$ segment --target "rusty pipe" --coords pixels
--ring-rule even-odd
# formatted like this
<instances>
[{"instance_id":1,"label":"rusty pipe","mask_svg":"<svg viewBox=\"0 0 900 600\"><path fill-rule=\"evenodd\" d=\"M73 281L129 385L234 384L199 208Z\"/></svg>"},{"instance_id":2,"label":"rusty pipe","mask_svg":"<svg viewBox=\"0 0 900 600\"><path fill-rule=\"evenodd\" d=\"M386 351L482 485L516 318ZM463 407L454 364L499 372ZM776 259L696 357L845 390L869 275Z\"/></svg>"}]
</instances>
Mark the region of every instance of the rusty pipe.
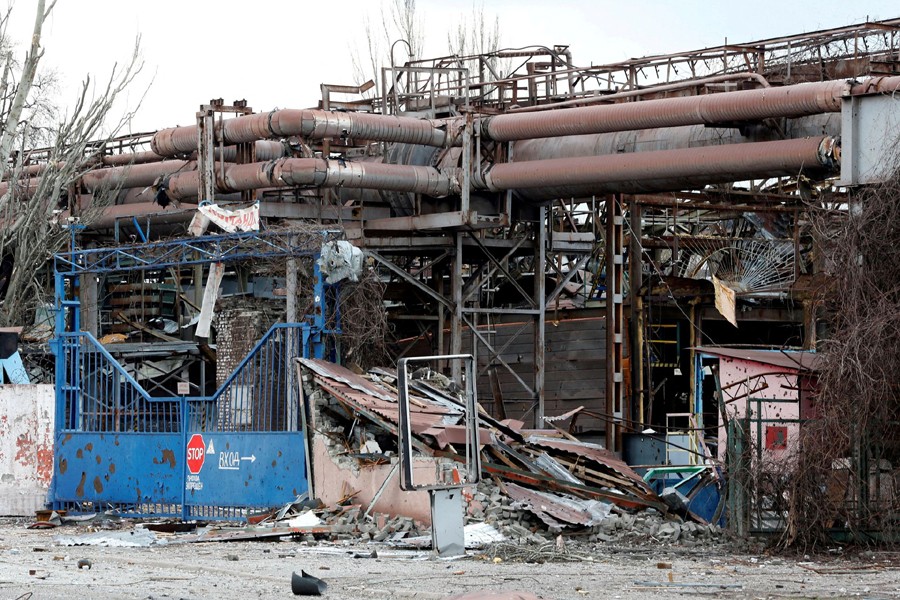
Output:
<instances>
[{"instance_id":1,"label":"rusty pipe","mask_svg":"<svg viewBox=\"0 0 900 600\"><path fill-rule=\"evenodd\" d=\"M154 202L144 202L135 204L115 205L103 207L98 214L84 223L91 229L105 229L113 227L116 221L125 220L130 221L133 216L142 219L151 218L154 225L185 223L190 221L196 212L196 205L181 203L179 207L170 207L164 208ZM59 222L64 222L69 215L69 211L64 211L59 217Z\"/></svg>"},{"instance_id":2,"label":"rusty pipe","mask_svg":"<svg viewBox=\"0 0 900 600\"><path fill-rule=\"evenodd\" d=\"M441 197L460 193L461 177L458 170L439 170L434 167L385 164L370 162L349 162L316 158L288 158L269 162L228 166L217 182L217 191L226 193L253 189L304 186L359 188L417 193L433 197ZM167 195L174 200L197 196L199 188L199 174L195 171L171 175L164 183Z\"/></svg>"},{"instance_id":3,"label":"rusty pipe","mask_svg":"<svg viewBox=\"0 0 900 600\"><path fill-rule=\"evenodd\" d=\"M83 186L90 192L104 189L127 188L137 188L150 186L161 177L169 176L182 171L195 171L197 167L197 161L169 160L163 162L140 164L96 170L84 174L81 179Z\"/></svg>"},{"instance_id":4,"label":"rusty pipe","mask_svg":"<svg viewBox=\"0 0 900 600\"><path fill-rule=\"evenodd\" d=\"M517 141L513 143L513 154L515 162L523 162L561 158L667 150L693 147L751 143L811 137L836 136L841 135L841 115L837 113L826 113L779 122L778 128L757 124L749 124L739 128L729 127L720 128L698 125L660 129L648 129Z\"/></svg>"},{"instance_id":5,"label":"rusty pipe","mask_svg":"<svg viewBox=\"0 0 900 600\"><path fill-rule=\"evenodd\" d=\"M118 154L97 156L86 159L84 163L84 167L127 167L165 161L169 158L152 151L144 151L128 154ZM266 140L260 140L255 143L255 152L257 161L272 160L290 155L290 150L282 142ZM50 165L60 168L66 164L65 162L26 165L21 169L19 178L24 179L41 175ZM237 157L237 148L233 146L227 146L221 149L217 147L214 152L214 160L224 160L228 162L234 162ZM187 157L191 160L196 160L196 154Z\"/></svg>"},{"instance_id":6,"label":"rusty pipe","mask_svg":"<svg viewBox=\"0 0 900 600\"><path fill-rule=\"evenodd\" d=\"M634 153L501 164L496 164L476 179L476 185L495 191L516 190L521 198L534 201L571 196L583 196L608 193L643 193L653 191L673 191L705 184L792 175L811 170L820 173L830 173L840 162L839 144L833 137L826 137Z\"/></svg>"},{"instance_id":7,"label":"rusty pipe","mask_svg":"<svg viewBox=\"0 0 900 600\"><path fill-rule=\"evenodd\" d=\"M900 76L875 78L864 83L854 84L844 81L831 81L694 96L562 109L545 113L529 113L498 115L485 118L480 123L482 135L496 141L508 141L702 124L717 124L753 121L769 118L788 118L840 111L843 96L893 92L900 89Z\"/></svg>"},{"instance_id":8,"label":"rusty pipe","mask_svg":"<svg viewBox=\"0 0 900 600\"><path fill-rule=\"evenodd\" d=\"M244 143L264 139L297 136L315 139L338 137L394 143L406 143L440 147L452 144L453 133L443 123L418 118L309 109L305 110L285 109L233 118L216 123L216 138L226 144ZM197 151L198 129L195 125L161 130L154 135L151 141L152 151L165 156L172 156Z\"/></svg>"}]
</instances>

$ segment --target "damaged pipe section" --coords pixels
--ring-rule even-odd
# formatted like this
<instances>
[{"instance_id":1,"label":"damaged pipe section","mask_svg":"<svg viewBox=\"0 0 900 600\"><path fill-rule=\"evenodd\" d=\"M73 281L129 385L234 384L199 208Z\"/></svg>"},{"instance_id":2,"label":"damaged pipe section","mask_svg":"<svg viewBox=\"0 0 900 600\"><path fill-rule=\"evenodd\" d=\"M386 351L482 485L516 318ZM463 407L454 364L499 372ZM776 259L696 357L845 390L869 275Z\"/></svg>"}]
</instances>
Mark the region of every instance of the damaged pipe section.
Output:
<instances>
[{"instance_id":1,"label":"damaged pipe section","mask_svg":"<svg viewBox=\"0 0 900 600\"><path fill-rule=\"evenodd\" d=\"M488 117L481 121L482 135L496 141L506 141L600 133L702 124L723 124L754 121L770 118L788 118L840 111L842 98L849 95L861 95L896 92L900 87L900 77L879 77L856 85L845 81L832 81L695 96L563 109L538 113L507 114Z\"/></svg>"},{"instance_id":2,"label":"damaged pipe section","mask_svg":"<svg viewBox=\"0 0 900 600\"><path fill-rule=\"evenodd\" d=\"M409 117L319 110L285 109L228 119L216 124L216 140L228 144L243 143L270 138L282 138L296 136L313 139L334 138L350 138L395 143L405 143L441 147L451 145L454 135L445 123ZM160 155L173 156L196 151L198 146L198 126L187 126L161 130L151 139L151 149Z\"/></svg>"},{"instance_id":3,"label":"damaged pipe section","mask_svg":"<svg viewBox=\"0 0 900 600\"><path fill-rule=\"evenodd\" d=\"M397 165L368 162L350 162L317 158L292 158L260 163L226 166L223 177L217 180L217 192L234 192L254 189L299 186L361 188L415 193L433 197L440 197L459 194L461 190L461 175L458 169L442 170L424 166ZM197 196L199 188L199 174L195 171L170 175L162 184L169 198L178 200Z\"/></svg>"},{"instance_id":4,"label":"damaged pipe section","mask_svg":"<svg viewBox=\"0 0 900 600\"><path fill-rule=\"evenodd\" d=\"M840 165L840 143L833 137L815 138L608 155L501 164L497 164L485 172L479 184L492 191L516 190L521 198L536 201L561 197L613 193L637 193L685 189L705 184L792 175L805 171L830 173Z\"/></svg>"}]
</instances>

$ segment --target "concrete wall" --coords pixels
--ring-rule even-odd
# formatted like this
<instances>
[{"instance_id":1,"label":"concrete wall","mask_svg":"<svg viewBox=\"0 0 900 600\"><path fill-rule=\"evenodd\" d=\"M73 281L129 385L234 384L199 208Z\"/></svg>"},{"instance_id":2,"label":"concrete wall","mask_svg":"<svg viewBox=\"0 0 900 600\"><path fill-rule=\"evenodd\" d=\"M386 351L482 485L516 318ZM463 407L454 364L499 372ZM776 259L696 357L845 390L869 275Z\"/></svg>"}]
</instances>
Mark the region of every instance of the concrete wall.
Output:
<instances>
[{"instance_id":1,"label":"concrete wall","mask_svg":"<svg viewBox=\"0 0 900 600\"><path fill-rule=\"evenodd\" d=\"M392 464L372 465L361 465L356 469L340 464L329 455L323 436L317 434L313 436L312 460L314 495L326 505L333 505L354 491L358 492L351 501L355 504L361 504L364 510L369 507L374 497L392 470ZM430 525L431 521L430 498L428 491L405 492L399 488L400 477L399 468L387 485L373 508L373 512L409 517ZM414 470L414 477L416 484L429 485L437 482L437 471L435 459L427 458L415 459Z\"/></svg>"},{"instance_id":2,"label":"concrete wall","mask_svg":"<svg viewBox=\"0 0 900 600\"><path fill-rule=\"evenodd\" d=\"M0 515L33 515L36 510L44 508L53 473L53 444L55 405L54 385L0 385Z\"/></svg>"}]
</instances>

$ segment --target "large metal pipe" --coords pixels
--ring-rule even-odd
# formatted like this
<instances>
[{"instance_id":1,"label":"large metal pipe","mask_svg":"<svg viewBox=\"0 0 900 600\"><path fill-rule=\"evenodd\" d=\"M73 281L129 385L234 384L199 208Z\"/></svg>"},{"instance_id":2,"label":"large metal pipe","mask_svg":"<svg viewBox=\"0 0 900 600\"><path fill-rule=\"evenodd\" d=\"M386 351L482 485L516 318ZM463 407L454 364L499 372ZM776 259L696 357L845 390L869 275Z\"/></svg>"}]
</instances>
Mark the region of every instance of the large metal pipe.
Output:
<instances>
[{"instance_id":1,"label":"large metal pipe","mask_svg":"<svg viewBox=\"0 0 900 600\"><path fill-rule=\"evenodd\" d=\"M831 136L805 139L622 154L556 159L517 163L497 164L490 168L477 183L493 191L516 190L518 195L525 200L538 201L561 197L584 196L609 193L639 193L688 189L706 184L793 175L806 171L825 173L832 171L840 161L839 144Z\"/></svg>"},{"instance_id":2,"label":"large metal pipe","mask_svg":"<svg viewBox=\"0 0 900 600\"><path fill-rule=\"evenodd\" d=\"M839 136L841 132L841 115L836 112L780 121L777 128L756 124L749 124L742 127L713 127L698 125L660 129L650 129L517 141L513 143L514 162L546 160L550 159L654 151L716 145L739 144L810 137Z\"/></svg>"},{"instance_id":3,"label":"large metal pipe","mask_svg":"<svg viewBox=\"0 0 900 600\"><path fill-rule=\"evenodd\" d=\"M496 141L508 141L703 124L724 124L753 121L769 118L788 118L840 111L843 96L894 92L900 89L900 76L874 78L863 83L854 84L844 81L831 81L693 96L564 109L539 113L506 114L488 117L481 121L482 135Z\"/></svg>"},{"instance_id":4,"label":"large metal pipe","mask_svg":"<svg viewBox=\"0 0 900 600\"><path fill-rule=\"evenodd\" d=\"M216 123L216 139L226 144L244 143L262 139L298 136L314 139L337 137L379 141L391 143L406 143L440 147L452 144L454 134L445 123L409 117L329 111L313 109L304 110L284 109L227 119ZM198 142L197 125L160 130L151 139L151 148L160 155L173 156L197 150Z\"/></svg>"},{"instance_id":5,"label":"large metal pipe","mask_svg":"<svg viewBox=\"0 0 900 600\"><path fill-rule=\"evenodd\" d=\"M81 180L84 187L90 192L120 188L138 188L150 186L160 178L184 171L195 171L197 167L197 161L169 160L163 162L140 164L96 170L84 174Z\"/></svg>"},{"instance_id":6,"label":"large metal pipe","mask_svg":"<svg viewBox=\"0 0 900 600\"><path fill-rule=\"evenodd\" d=\"M104 155L89 158L85 162L85 167L101 166L106 167L128 166L165 161L171 158L152 151L142 151L140 152ZM282 141L260 140L255 143L255 153L257 161L272 160L290 155L290 150ZM215 159L233 163L237 156L237 149L234 145L221 148L217 147L214 152ZM41 175L48 167L49 163L25 165L20 172L20 177ZM196 153L186 157L191 160L196 160ZM58 162L54 166L61 167L66 163Z\"/></svg>"},{"instance_id":7,"label":"large metal pipe","mask_svg":"<svg viewBox=\"0 0 900 600\"><path fill-rule=\"evenodd\" d=\"M458 170L441 170L425 166L397 165L369 162L350 162L317 158L289 158L269 162L228 166L216 183L218 192L235 192L253 189L298 186L342 187L409 192L434 197L460 194L461 176ZM181 199L197 196L199 188L199 174L195 171L171 175L163 184L170 199Z\"/></svg>"},{"instance_id":8,"label":"large metal pipe","mask_svg":"<svg viewBox=\"0 0 900 600\"><path fill-rule=\"evenodd\" d=\"M165 224L185 223L190 221L194 215L197 208L195 204L182 204L177 208L172 207L164 208L153 202L143 202L134 204L116 205L104 207L101 211L86 223L89 228L98 229L112 228L117 220L129 226L132 218L136 216L142 224L145 219L151 219L154 227ZM68 214L68 210L61 214L60 222L64 222Z\"/></svg>"}]
</instances>

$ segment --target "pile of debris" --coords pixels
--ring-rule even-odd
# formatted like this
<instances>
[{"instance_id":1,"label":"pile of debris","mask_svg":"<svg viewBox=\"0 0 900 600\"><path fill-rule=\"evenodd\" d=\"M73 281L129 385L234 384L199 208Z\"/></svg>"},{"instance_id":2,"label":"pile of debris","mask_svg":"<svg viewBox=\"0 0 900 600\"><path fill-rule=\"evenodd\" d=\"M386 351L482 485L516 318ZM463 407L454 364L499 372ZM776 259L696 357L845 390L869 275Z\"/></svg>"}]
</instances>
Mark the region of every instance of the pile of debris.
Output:
<instances>
[{"instance_id":1,"label":"pile of debris","mask_svg":"<svg viewBox=\"0 0 900 600\"><path fill-rule=\"evenodd\" d=\"M526 543L544 543L563 533L594 542L650 539L691 544L718 535L718 526L683 521L628 465L600 446L580 441L562 430L528 431L521 422L510 420L499 421L482 412L479 416L482 481L465 492L468 522L484 522L497 528L508 540ZM338 527L354 527L363 536L376 541L396 539L396 528L374 526L366 517L372 512L411 518L408 529L428 529L403 506L388 504L381 496L389 486L396 489L398 413L396 373L380 368L363 375L326 361L299 359L304 400L308 412L307 437L312 446L314 484L314 494L332 506L353 498L361 506L336 517ZM453 382L424 368L409 382L411 427L415 460L433 470L436 483L449 471L458 482L465 459L464 403ZM316 444L325 449L321 456L315 452ZM371 470L378 470L379 476L365 477Z\"/></svg>"}]
</instances>

